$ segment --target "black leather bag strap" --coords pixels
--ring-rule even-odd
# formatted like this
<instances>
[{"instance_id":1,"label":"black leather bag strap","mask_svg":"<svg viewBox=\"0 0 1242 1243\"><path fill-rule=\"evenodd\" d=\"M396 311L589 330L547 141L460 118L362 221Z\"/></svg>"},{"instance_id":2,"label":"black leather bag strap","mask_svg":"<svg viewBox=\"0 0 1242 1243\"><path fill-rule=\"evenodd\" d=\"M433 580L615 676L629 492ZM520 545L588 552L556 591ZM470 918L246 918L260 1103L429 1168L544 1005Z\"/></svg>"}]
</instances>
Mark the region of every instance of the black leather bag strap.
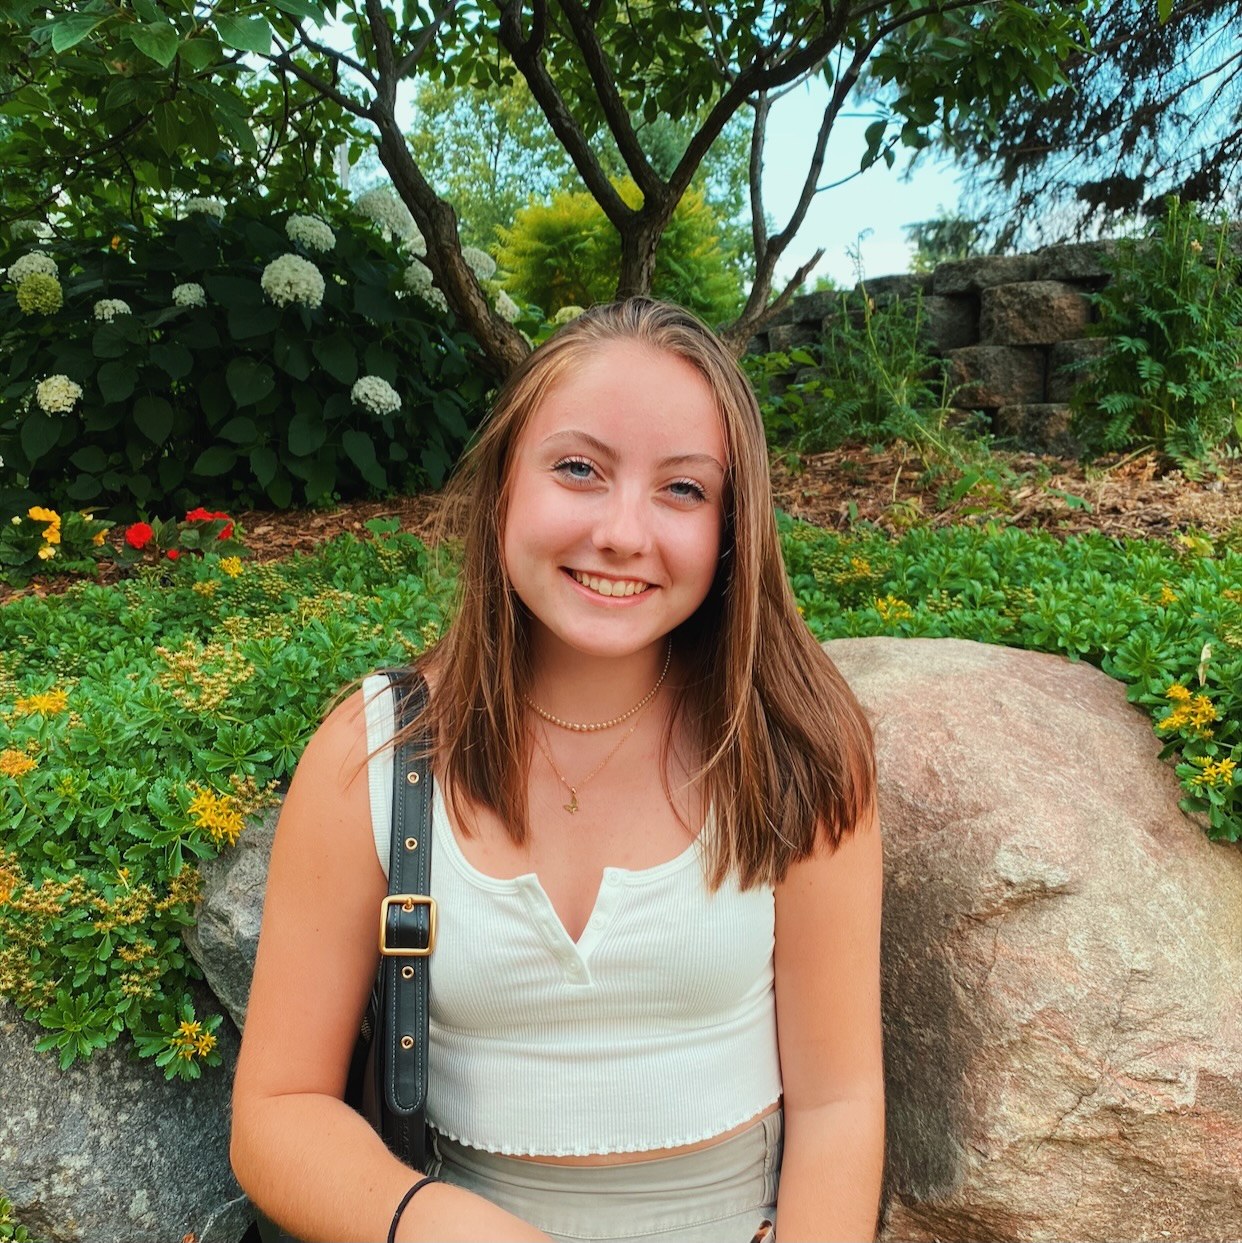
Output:
<instances>
[{"instance_id":1,"label":"black leather bag strap","mask_svg":"<svg viewBox=\"0 0 1242 1243\"><path fill-rule=\"evenodd\" d=\"M384 1139L392 1150L415 1169L423 1169L426 1155L425 1113L428 1075L429 958L434 949L437 926L435 902L430 896L431 838L431 794L430 737L420 730L395 747L393 759L393 802L389 868L389 893L384 902L381 923L381 1009L376 1060L377 1088ZM391 674L398 731L415 719L427 703L427 687L420 674L406 670Z\"/></svg>"}]
</instances>

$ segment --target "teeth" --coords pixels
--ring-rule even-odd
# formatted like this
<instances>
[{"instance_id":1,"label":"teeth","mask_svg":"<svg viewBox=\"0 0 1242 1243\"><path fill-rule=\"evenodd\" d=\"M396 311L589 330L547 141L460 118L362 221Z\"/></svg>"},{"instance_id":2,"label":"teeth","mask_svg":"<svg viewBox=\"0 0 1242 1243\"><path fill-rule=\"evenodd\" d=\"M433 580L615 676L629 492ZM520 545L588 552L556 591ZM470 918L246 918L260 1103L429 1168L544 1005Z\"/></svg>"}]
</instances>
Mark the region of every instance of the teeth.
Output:
<instances>
[{"instance_id":1,"label":"teeth","mask_svg":"<svg viewBox=\"0 0 1242 1243\"><path fill-rule=\"evenodd\" d=\"M645 591L648 587L648 583L631 580L622 581L599 578L575 571L570 571L575 580L598 594L611 597L631 596Z\"/></svg>"}]
</instances>

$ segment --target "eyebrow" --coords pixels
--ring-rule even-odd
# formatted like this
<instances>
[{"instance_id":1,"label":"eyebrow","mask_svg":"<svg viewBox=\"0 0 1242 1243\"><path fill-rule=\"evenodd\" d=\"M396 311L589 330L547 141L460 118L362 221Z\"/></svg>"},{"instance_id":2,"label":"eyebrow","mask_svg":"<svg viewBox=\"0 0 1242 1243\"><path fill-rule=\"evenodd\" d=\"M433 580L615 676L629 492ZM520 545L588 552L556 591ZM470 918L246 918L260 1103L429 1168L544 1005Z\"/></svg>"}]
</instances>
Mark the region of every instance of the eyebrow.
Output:
<instances>
[{"instance_id":1,"label":"eyebrow","mask_svg":"<svg viewBox=\"0 0 1242 1243\"><path fill-rule=\"evenodd\" d=\"M585 444L601 457L614 462L617 455L610 446L589 433L575 429L567 429L553 434L544 440L543 445L553 447L562 442L572 442ZM716 469L722 476L727 473L723 464L709 454L698 453L675 454L660 460L657 464L660 468L704 466Z\"/></svg>"}]
</instances>

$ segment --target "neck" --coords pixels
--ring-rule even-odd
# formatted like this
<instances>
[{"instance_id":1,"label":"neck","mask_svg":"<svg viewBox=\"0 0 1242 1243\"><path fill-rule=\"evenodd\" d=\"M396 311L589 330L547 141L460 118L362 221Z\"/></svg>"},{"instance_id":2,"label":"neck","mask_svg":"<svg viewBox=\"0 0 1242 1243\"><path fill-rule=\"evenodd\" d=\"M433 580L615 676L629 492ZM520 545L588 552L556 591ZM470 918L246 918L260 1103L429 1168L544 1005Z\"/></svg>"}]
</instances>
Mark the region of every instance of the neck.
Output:
<instances>
[{"instance_id":1,"label":"neck","mask_svg":"<svg viewBox=\"0 0 1242 1243\"><path fill-rule=\"evenodd\" d=\"M669 651L667 639L625 657L602 657L581 653L552 639L535 646L532 663L532 679L528 698L542 710L567 721L583 723L605 721L626 712L651 692L664 670Z\"/></svg>"}]
</instances>

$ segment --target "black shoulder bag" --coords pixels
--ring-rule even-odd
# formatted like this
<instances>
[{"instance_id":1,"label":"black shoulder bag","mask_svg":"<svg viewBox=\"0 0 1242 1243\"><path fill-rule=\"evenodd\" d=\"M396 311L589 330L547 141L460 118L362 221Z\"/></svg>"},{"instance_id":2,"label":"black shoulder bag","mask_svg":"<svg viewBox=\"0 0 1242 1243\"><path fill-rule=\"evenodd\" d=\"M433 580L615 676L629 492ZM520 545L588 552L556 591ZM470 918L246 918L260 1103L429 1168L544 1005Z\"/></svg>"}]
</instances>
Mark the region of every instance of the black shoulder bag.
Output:
<instances>
[{"instance_id":1,"label":"black shoulder bag","mask_svg":"<svg viewBox=\"0 0 1242 1243\"><path fill-rule=\"evenodd\" d=\"M430 897L431 805L430 736L419 730L393 748L393 797L387 897L381 903L378 925L379 968L350 1065L344 1100L370 1122L392 1152L413 1169L423 1170L427 1151L425 1110L428 1076L429 1002L429 958L435 947L437 925L435 900ZM427 687L420 673L403 669L383 671L391 682L398 732L418 717L427 703ZM299 1243L260 1213L257 1220L263 1243Z\"/></svg>"}]
</instances>

